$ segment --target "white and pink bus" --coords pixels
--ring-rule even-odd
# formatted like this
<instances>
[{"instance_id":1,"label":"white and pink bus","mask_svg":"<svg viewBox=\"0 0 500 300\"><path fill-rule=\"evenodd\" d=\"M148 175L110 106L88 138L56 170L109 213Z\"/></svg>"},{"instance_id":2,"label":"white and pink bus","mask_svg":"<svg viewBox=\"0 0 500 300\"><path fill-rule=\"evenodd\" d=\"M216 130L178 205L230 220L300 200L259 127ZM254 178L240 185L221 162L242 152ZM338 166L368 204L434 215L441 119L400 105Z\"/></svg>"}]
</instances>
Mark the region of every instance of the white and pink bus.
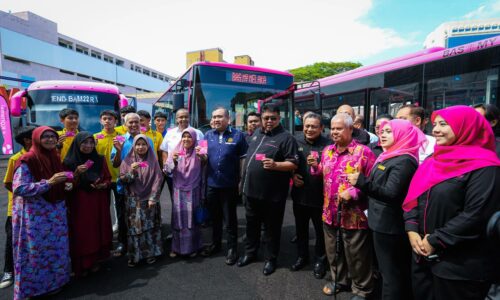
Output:
<instances>
[{"instance_id":1,"label":"white and pink bus","mask_svg":"<svg viewBox=\"0 0 500 300\"><path fill-rule=\"evenodd\" d=\"M99 115L102 110L112 110L119 112L120 107L128 104L127 98L121 94L116 86L109 84L81 81L38 81L29 85L27 89L18 91L5 99L5 93L0 94L0 119L2 154L7 155L18 149L13 142L13 133L16 128L29 125L39 126L44 125L58 129L62 127L58 113L65 108L73 108L79 112L80 130L85 130L94 133L100 131Z\"/></svg>"},{"instance_id":2,"label":"white and pink bus","mask_svg":"<svg viewBox=\"0 0 500 300\"><path fill-rule=\"evenodd\" d=\"M294 94L294 108L303 112L311 110L320 113L327 123L335 113L338 107L343 104L349 104L355 108L356 113L364 115L367 128L373 129L377 115L384 114L390 114L394 116L401 105L413 103L423 107L430 112L434 110L457 104L470 105L485 103L499 105L500 88L498 81L500 66L500 36L495 36L487 39L453 48L431 48L371 66L367 66L329 77L323 78L296 90Z\"/></svg>"}]
</instances>

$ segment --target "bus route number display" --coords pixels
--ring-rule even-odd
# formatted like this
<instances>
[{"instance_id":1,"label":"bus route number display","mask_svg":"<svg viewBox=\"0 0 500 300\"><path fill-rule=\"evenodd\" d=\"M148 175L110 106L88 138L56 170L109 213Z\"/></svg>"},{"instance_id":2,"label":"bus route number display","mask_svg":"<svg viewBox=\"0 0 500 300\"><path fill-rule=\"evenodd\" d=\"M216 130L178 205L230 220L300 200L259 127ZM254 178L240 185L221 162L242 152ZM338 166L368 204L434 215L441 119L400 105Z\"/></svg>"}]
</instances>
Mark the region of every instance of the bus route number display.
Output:
<instances>
[{"instance_id":1,"label":"bus route number display","mask_svg":"<svg viewBox=\"0 0 500 300\"><path fill-rule=\"evenodd\" d=\"M268 85L273 83L269 81L273 78L263 75L251 74L247 73L237 72L227 72L226 79L229 81L239 83L244 83L260 85Z\"/></svg>"},{"instance_id":2,"label":"bus route number display","mask_svg":"<svg viewBox=\"0 0 500 300\"><path fill-rule=\"evenodd\" d=\"M97 95L85 94L70 94L58 93L55 93L51 94L50 99L51 103L67 103L88 104L98 104L99 102L98 97Z\"/></svg>"}]
</instances>

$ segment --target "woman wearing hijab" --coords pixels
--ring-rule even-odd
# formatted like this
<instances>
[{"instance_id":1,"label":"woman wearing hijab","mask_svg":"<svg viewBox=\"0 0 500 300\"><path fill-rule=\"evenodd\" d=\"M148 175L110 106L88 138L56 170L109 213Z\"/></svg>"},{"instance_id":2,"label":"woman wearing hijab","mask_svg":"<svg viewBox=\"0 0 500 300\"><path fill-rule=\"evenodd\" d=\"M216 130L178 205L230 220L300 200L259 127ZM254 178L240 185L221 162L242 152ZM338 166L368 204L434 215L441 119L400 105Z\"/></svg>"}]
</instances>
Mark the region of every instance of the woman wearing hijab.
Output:
<instances>
[{"instance_id":1,"label":"woman wearing hijab","mask_svg":"<svg viewBox=\"0 0 500 300\"><path fill-rule=\"evenodd\" d=\"M173 185L174 189L173 194L172 223L173 236L170 256L185 255L195 256L202 246L201 233L200 224L196 223L194 216L195 211L199 206L204 195L202 187L202 165L206 160L206 155L197 154L195 147L197 144L197 135L194 129L188 128L182 132L181 140L174 150L171 158L168 163L168 167L173 174Z\"/></svg>"},{"instance_id":2,"label":"woman wearing hijab","mask_svg":"<svg viewBox=\"0 0 500 300\"><path fill-rule=\"evenodd\" d=\"M56 131L46 126L34 129L32 136L32 146L29 152L23 155L17 163L13 181L14 204L13 209L13 244L15 276L14 299L23 299L50 293L54 294L70 280L71 267L70 262L67 219L64 184L67 178L56 149L58 138Z\"/></svg>"},{"instance_id":3,"label":"woman wearing hijab","mask_svg":"<svg viewBox=\"0 0 500 300\"><path fill-rule=\"evenodd\" d=\"M112 232L110 210L110 195L109 190L111 179L104 157L98 154L95 148L95 139L91 133L84 131L77 134L74 139L63 162L65 168L74 173L73 194L68 198L67 203L69 211L70 245L72 269L76 276L85 276L88 271L95 272L99 270L99 262L109 258L112 242Z\"/></svg>"},{"instance_id":4,"label":"woman wearing hijab","mask_svg":"<svg viewBox=\"0 0 500 300\"><path fill-rule=\"evenodd\" d=\"M433 155L424 161L413 177L408 194L403 204L405 214L406 228L415 257L412 273L415 299L484 299L494 277L498 272L498 246L486 237L486 224L491 215L500 208L500 161L495 154L495 141L491 127L486 120L472 108L464 106L455 106L436 111L432 114L433 132L437 144Z\"/></svg>"},{"instance_id":5,"label":"woman wearing hijab","mask_svg":"<svg viewBox=\"0 0 500 300\"><path fill-rule=\"evenodd\" d=\"M125 184L126 208L126 213L128 233L128 255L129 259L128 263L129 267L133 267L141 260L146 259L147 264L152 264L156 261L156 257L162 254L161 223L161 212L159 200L161 192L161 185L163 178L157 159L153 150L148 142L148 138L142 133L134 137L132 149L121 163L120 170L120 180Z\"/></svg>"},{"instance_id":6,"label":"woman wearing hijab","mask_svg":"<svg viewBox=\"0 0 500 300\"><path fill-rule=\"evenodd\" d=\"M425 135L408 121L399 119L390 121L385 120L380 123L380 144L384 151L378 157L368 178L361 173L348 174L348 178L351 184L369 196L368 224L372 232L376 255L383 282L382 299L411 299L410 267L411 251L406 236L401 206L406 196L410 182L418 166L418 149L425 140Z\"/></svg>"}]
</instances>

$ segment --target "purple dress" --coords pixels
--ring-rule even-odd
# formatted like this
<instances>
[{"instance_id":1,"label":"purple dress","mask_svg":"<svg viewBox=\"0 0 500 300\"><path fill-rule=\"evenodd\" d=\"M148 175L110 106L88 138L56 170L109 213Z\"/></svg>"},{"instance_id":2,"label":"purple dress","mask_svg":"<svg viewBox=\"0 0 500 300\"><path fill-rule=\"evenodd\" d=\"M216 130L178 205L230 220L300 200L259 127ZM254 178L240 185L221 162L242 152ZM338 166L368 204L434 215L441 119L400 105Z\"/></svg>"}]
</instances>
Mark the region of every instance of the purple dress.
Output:
<instances>
[{"instance_id":1,"label":"purple dress","mask_svg":"<svg viewBox=\"0 0 500 300\"><path fill-rule=\"evenodd\" d=\"M13 215L13 242L15 274L14 299L21 299L41 295L57 289L69 282L71 270L66 207L64 199L56 203L47 202L41 195L50 190L46 179L36 183L26 164L21 164L14 174L13 185L14 196Z\"/></svg>"},{"instance_id":2,"label":"purple dress","mask_svg":"<svg viewBox=\"0 0 500 300\"><path fill-rule=\"evenodd\" d=\"M202 187L197 187L190 191L183 191L174 187L173 199L172 216L172 252L183 255L187 255L196 252L202 248L201 230L200 225L195 222L194 217L194 212L200 204Z\"/></svg>"}]
</instances>

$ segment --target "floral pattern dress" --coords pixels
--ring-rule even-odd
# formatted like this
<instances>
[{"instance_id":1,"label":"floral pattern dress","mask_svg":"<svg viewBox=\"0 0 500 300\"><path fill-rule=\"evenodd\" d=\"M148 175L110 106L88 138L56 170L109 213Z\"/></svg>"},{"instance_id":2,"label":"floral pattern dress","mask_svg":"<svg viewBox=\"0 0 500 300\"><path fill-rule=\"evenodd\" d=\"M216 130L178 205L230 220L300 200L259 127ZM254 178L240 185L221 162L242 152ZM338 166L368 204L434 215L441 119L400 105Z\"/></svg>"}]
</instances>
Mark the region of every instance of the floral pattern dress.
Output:
<instances>
[{"instance_id":1,"label":"floral pattern dress","mask_svg":"<svg viewBox=\"0 0 500 300\"><path fill-rule=\"evenodd\" d=\"M27 165L21 164L14 174L13 185L14 196L13 217L13 241L15 276L14 299L22 299L44 294L60 288L70 280L71 265L70 260L66 204L64 199L56 203L50 203L41 196L50 189L46 179L36 183Z\"/></svg>"}]
</instances>

